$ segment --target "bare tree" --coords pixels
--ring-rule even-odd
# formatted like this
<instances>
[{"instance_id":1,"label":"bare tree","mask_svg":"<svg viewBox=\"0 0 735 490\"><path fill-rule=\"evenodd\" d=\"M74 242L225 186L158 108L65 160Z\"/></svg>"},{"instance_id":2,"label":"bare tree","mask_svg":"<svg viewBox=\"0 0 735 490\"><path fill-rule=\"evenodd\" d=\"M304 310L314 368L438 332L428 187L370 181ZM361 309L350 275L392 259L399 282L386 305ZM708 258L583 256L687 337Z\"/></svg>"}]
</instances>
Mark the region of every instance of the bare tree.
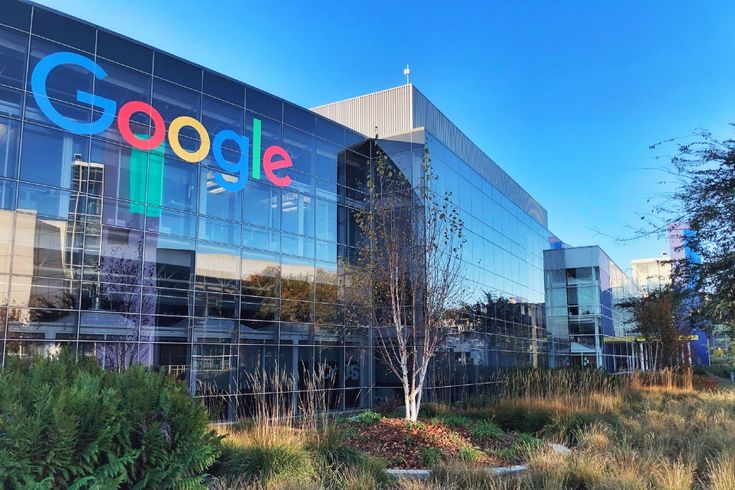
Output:
<instances>
[{"instance_id":1,"label":"bare tree","mask_svg":"<svg viewBox=\"0 0 735 490\"><path fill-rule=\"evenodd\" d=\"M132 247L128 245L118 244L111 245L104 255L100 257L97 268L102 277L102 281L97 281L94 301L106 304L104 309L117 311L124 324L119 330L118 334L110 336L115 340L109 343L106 338L102 346L106 368L119 372L123 371L139 360L137 355L138 347L138 328L141 299L138 286L141 275L141 261L143 250L143 243L141 239Z\"/></svg>"},{"instance_id":2,"label":"bare tree","mask_svg":"<svg viewBox=\"0 0 735 490\"><path fill-rule=\"evenodd\" d=\"M378 153L368 179L368 196L365 208L355 216L360 234L356 267L350 270L349 279L352 298L367 305L372 313L377 357L402 384L407 420L417 420L430 362L448 333L455 328L452 311L462 296L461 255L464 242L462 221L449 193L439 194L437 177L432 168L428 149L424 148L419 175L413 184L385 153Z\"/></svg>"}]
</instances>

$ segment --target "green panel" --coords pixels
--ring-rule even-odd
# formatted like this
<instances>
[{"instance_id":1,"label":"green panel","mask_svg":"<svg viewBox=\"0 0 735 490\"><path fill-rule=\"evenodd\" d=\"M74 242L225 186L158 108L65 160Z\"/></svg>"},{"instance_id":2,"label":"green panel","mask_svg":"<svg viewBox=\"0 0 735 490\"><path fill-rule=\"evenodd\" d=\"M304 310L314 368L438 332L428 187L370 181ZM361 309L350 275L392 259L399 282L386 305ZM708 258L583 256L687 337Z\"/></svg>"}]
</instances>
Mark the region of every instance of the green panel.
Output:
<instances>
[{"instance_id":1,"label":"green panel","mask_svg":"<svg viewBox=\"0 0 735 490\"><path fill-rule=\"evenodd\" d=\"M161 143L163 144L150 152L149 157L148 180L147 207L146 215L150 217L160 217L161 213L160 207L163 201L164 165L164 159L165 143ZM153 208L149 206L158 206Z\"/></svg>"},{"instance_id":2,"label":"green panel","mask_svg":"<svg viewBox=\"0 0 735 490\"><path fill-rule=\"evenodd\" d=\"M130 197L132 201L130 205L130 212L138 214L145 214L150 217L160 217L161 213L159 208L146 207L143 203L148 205L160 207L162 205L163 189L164 163L165 141L157 148L150 151L144 151L135 148L131 150L130 181ZM135 135L143 139L145 135Z\"/></svg>"},{"instance_id":3,"label":"green panel","mask_svg":"<svg viewBox=\"0 0 735 490\"><path fill-rule=\"evenodd\" d=\"M260 179L261 161L261 120L254 118L253 121L253 157L252 176L254 180Z\"/></svg>"}]
</instances>

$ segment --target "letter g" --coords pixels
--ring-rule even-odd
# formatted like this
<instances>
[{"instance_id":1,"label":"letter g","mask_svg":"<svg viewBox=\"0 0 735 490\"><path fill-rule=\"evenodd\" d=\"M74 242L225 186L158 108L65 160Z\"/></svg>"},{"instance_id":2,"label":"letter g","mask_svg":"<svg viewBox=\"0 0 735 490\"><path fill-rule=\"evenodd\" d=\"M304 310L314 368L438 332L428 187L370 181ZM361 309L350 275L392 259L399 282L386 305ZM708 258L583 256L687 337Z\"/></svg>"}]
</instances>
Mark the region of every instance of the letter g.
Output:
<instances>
[{"instance_id":1,"label":"letter g","mask_svg":"<svg viewBox=\"0 0 735 490\"><path fill-rule=\"evenodd\" d=\"M31 81L33 95L41 111L56 125L68 131L78 134L90 135L102 132L108 128L114 120L116 109L116 102L108 98L96 97L87 91L77 90L76 100L102 109L102 115L94 122L82 122L71 119L63 115L52 105L47 93L47 79L51 71L58 66L66 64L76 65L86 69L92 73L100 80L105 78L108 74L100 66L90 59L82 55L70 52L56 52L41 59L34 68Z\"/></svg>"}]
</instances>

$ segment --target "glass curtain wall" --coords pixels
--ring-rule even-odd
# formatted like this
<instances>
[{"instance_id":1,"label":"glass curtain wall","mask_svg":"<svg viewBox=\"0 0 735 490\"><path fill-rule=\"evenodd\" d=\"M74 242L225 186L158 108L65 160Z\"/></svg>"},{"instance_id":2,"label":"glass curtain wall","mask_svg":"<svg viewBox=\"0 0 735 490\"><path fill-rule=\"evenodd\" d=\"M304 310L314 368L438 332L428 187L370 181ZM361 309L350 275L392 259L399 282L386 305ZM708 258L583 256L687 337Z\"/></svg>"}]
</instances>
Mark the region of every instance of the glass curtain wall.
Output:
<instances>
[{"instance_id":1,"label":"glass curtain wall","mask_svg":"<svg viewBox=\"0 0 735 490\"><path fill-rule=\"evenodd\" d=\"M463 304L457 305L458 331L437 353L428 383L427 399L448 401L497 387L498 370L519 367L545 367L547 363L548 342L544 316L543 250L549 247L549 232L429 133L420 131L412 134L407 141L378 140L377 144L416 187L421 180L425 147L435 177L435 191L438 196L449 195L464 224L466 241L462 253L462 270ZM393 396L400 386L386 368L376 368L376 396L379 400Z\"/></svg>"},{"instance_id":2,"label":"glass curtain wall","mask_svg":"<svg viewBox=\"0 0 735 490\"><path fill-rule=\"evenodd\" d=\"M326 366L330 408L345 409L368 405L371 380L368 332L345 339L343 310L339 302L340 258L348 255L354 240L349 225L361 193L359 172L367 167L369 147L358 134L276 97L143 45L45 9L7 0L0 12L0 296L2 316L0 339L3 359L53 354L64 348L98 360L107 369L122 369L134 362L164 370L185 379L193 393L205 399L214 417L228 419L253 410L253 377L281 371L295 377L293 400L317 365ZM61 130L44 116L30 90L30 77L39 60L55 52L77 53L94 60L108 75L101 81L82 68L69 65L50 74L47 87L53 106L65 116L80 121L95 121L100 115L76 99L78 89L117 101L118 107L132 99L150 104L160 112L167 126L175 117L188 116L200 121L212 136L223 128L250 136L259 124L261 148L281 145L292 158L291 186L275 187L266 179L250 180L239 193L225 190L215 176L223 172L210 154L200 163L183 162L166 143L149 152L130 147L113 124L101 134L86 137ZM185 127L178 138L182 147L191 152L201 145L197 132ZM134 134L150 135L152 121L143 113L130 118ZM225 143L223 152L228 161L238 161L241 151L253 152L253 137L247 149ZM247 177L224 174L226 182Z\"/></svg>"}]
</instances>

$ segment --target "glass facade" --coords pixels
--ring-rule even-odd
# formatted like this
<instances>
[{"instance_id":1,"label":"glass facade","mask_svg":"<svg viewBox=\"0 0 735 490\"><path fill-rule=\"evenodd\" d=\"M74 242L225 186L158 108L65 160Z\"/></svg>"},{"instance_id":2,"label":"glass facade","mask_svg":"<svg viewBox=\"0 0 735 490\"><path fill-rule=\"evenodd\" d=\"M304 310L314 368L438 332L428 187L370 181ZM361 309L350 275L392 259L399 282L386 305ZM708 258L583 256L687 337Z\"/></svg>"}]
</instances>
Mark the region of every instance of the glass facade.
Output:
<instances>
[{"instance_id":1,"label":"glass facade","mask_svg":"<svg viewBox=\"0 0 735 490\"><path fill-rule=\"evenodd\" d=\"M439 196L449 195L463 222L465 243L462 250L463 304L458 306L460 321L459 333L440 349L434 362L427 395L429 399L452 400L496 385L498 370L516 367L547 367L548 342L544 314L544 290L543 251L549 247L549 231L483 177L432 134L424 130L416 130L402 140L378 140L377 144L415 185L419 184L425 147L436 179L435 193ZM387 371L378 369L376 373L377 397L389 396L389 389L396 389L397 383Z\"/></svg>"},{"instance_id":2,"label":"glass facade","mask_svg":"<svg viewBox=\"0 0 735 490\"><path fill-rule=\"evenodd\" d=\"M396 384L374 360L368 312L351 311L342 299L348 281L344 265L353 262L361 236L355 217L367 197L367 173L377 149L387 154L409 179L415 179L425 147L429 150L439 193L450 192L466 226L463 273L467 294L458 316L459 333L440 349L429 380L429 397L456 397L493 382L496 370L519 366L542 367L568 340L547 335L544 310L544 256L551 235L547 228L427 130L416 141L372 140L317 114L239 82L99 28L40 7L8 0L0 11L0 354L3 359L52 354L65 348L117 371L137 362L179 376L208 406L214 418L228 419L250 414L259 394L252 379L281 371L295 380L285 396L295 405L310 382L308 374L320 367L329 392L329 409L342 410L366 407L394 394ZM45 61L60 52L70 59L84 58L104 72L104 76L74 62L50 71L43 81L47 96L40 97L33 78ZM109 126L97 131L72 131L57 122L62 119L88 128L110 116ZM293 165L284 172L268 154L273 147L282 150ZM143 150L141 142L156 140L160 127L168 128L168 139ZM120 112L108 113L103 101L114 101ZM251 156L253 171L240 164ZM139 103L125 116L122 108ZM48 104L52 105L56 120L50 119Z\"/></svg>"},{"instance_id":3,"label":"glass facade","mask_svg":"<svg viewBox=\"0 0 735 490\"><path fill-rule=\"evenodd\" d=\"M215 417L247 413L250 407L248 379L257 371L273 372L276 366L300 379L318 363L331 368L332 409L346 409L367 405L370 382L369 341L354 332L345 339L342 313L338 304L339 260L351 247L350 220L362 190L348 187L362 181L355 172L364 171L369 155L359 155L361 136L313 113L258 90L105 31L41 8L7 1L0 12L0 273L2 312L0 331L3 358L50 354L66 347L81 356L95 357L105 368L121 369L135 362L166 370L186 380L192 392L206 400ZM32 75L40 60L60 51L89 57L108 74L103 80L79 66L67 65L50 72L46 84L49 101L62 116L82 123L100 119L99 109L78 101L78 90L116 101L119 107L134 99L155 107L168 128L174 119L186 115L202 123L212 137L224 128L249 136L259 129L261 140L251 137L248 149L226 142L221 150L229 162L239 161L239 153L278 144L291 156L290 185L279 187L265 178L251 178L240 192L225 191L221 182L237 182L243 175L228 175L209 152L200 163L187 162L167 143L147 152L129 145L114 123L100 133L85 136L60 129L41 109L32 89ZM155 125L146 114L133 114L129 124L135 135L152 135ZM185 126L177 139L185 151L200 148L202 135Z\"/></svg>"}]
</instances>

